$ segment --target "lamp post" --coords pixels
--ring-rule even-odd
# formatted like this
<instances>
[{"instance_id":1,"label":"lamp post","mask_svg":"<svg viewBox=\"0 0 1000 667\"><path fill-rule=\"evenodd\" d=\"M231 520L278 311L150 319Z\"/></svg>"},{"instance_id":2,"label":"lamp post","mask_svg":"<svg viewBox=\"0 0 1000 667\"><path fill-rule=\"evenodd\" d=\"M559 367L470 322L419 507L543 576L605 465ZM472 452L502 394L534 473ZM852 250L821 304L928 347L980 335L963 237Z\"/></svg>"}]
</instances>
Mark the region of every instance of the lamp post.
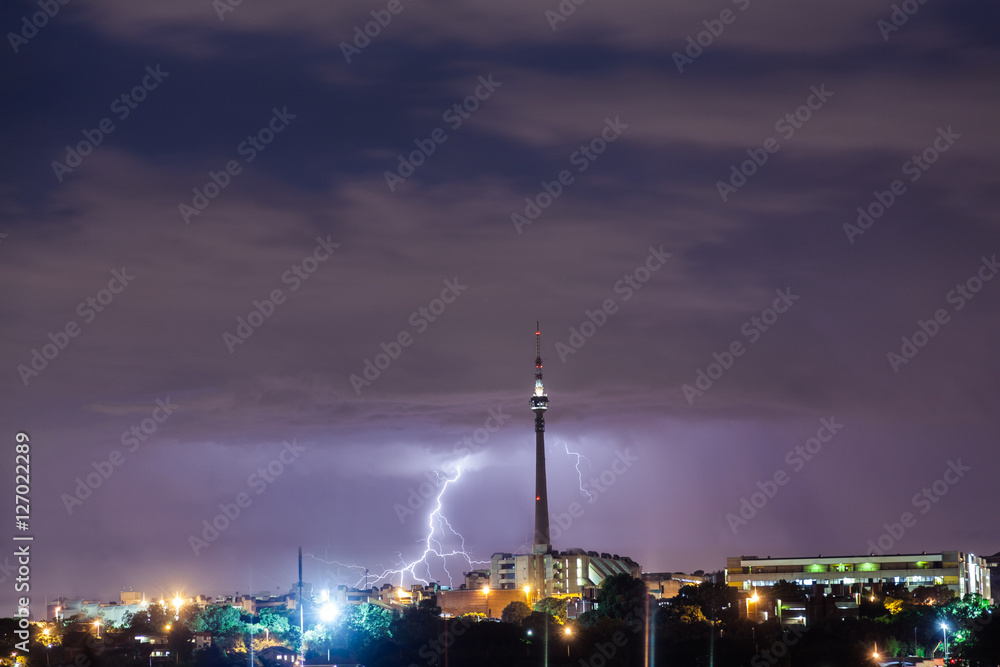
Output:
<instances>
[{"instance_id":1,"label":"lamp post","mask_svg":"<svg viewBox=\"0 0 1000 667\"><path fill-rule=\"evenodd\" d=\"M46 648L46 664L48 665L50 664L49 659L49 648L51 647L51 643L49 641L49 634L50 632L48 628L43 629L43 634L45 638Z\"/></svg>"},{"instance_id":2,"label":"lamp post","mask_svg":"<svg viewBox=\"0 0 1000 667\"><path fill-rule=\"evenodd\" d=\"M525 585L523 588L526 598L526 603L530 607L531 607L530 596L531 587L529 585Z\"/></svg>"},{"instance_id":3,"label":"lamp post","mask_svg":"<svg viewBox=\"0 0 1000 667\"><path fill-rule=\"evenodd\" d=\"M566 638L567 658L570 658L570 638L572 634L572 630L569 626L564 629L564 634Z\"/></svg>"},{"instance_id":4,"label":"lamp post","mask_svg":"<svg viewBox=\"0 0 1000 667\"><path fill-rule=\"evenodd\" d=\"M752 596L747 598L747 618L750 619L750 610L749 612L751 602L756 604L760 598L755 591Z\"/></svg>"},{"instance_id":5,"label":"lamp post","mask_svg":"<svg viewBox=\"0 0 1000 667\"><path fill-rule=\"evenodd\" d=\"M947 665L949 656L947 635L948 627L946 623L941 623L941 627L944 633L944 651L945 655L944 660L945 665Z\"/></svg>"},{"instance_id":6,"label":"lamp post","mask_svg":"<svg viewBox=\"0 0 1000 667\"><path fill-rule=\"evenodd\" d=\"M485 596L485 612L486 618L490 618L488 602L488 597L490 590L488 586L485 586L483 589Z\"/></svg>"}]
</instances>

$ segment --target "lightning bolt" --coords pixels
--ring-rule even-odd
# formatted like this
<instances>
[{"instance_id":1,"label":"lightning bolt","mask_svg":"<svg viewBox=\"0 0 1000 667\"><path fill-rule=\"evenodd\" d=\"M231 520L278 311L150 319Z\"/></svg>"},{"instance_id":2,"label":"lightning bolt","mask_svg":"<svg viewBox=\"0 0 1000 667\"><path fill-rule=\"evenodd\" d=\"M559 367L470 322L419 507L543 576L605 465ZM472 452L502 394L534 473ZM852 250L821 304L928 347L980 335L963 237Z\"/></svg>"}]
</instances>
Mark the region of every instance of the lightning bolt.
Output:
<instances>
[{"instance_id":1,"label":"lightning bolt","mask_svg":"<svg viewBox=\"0 0 1000 667\"><path fill-rule=\"evenodd\" d=\"M399 587L404 586L408 574L413 581L428 585L433 578L432 563L439 564L449 581L449 585L453 585L452 575L448 567L448 559L460 558L468 564L470 569L489 562L474 559L466 550L465 539L453 526L443 512L443 499L448 487L458 481L462 473L461 468L457 466L454 478L449 478L441 472L435 471L439 481L444 480L440 490L435 499L436 505L428 517L426 537L419 541L423 544L423 551L419 558L408 562L404 560L401 553L396 554L397 560L396 567L388 568L380 564L377 566L378 572L370 573L369 586L392 581L395 577L399 576ZM311 554L307 555L325 564L344 567L361 573L353 588L361 587L366 578L364 566L323 559ZM444 547L446 542L453 543L449 548ZM453 544L456 538L460 544Z\"/></svg>"},{"instance_id":2,"label":"lightning bolt","mask_svg":"<svg viewBox=\"0 0 1000 667\"><path fill-rule=\"evenodd\" d=\"M574 452L569 449L568 445L569 444L562 440L557 440L556 445L562 444L566 452L570 456L575 456L576 460L575 467L578 474L578 481L581 494L587 496L590 502L594 501L592 494L584 487L581 467L580 469L581 460L586 460L591 469L593 468L591 461L585 456L577 452Z\"/></svg>"}]
</instances>

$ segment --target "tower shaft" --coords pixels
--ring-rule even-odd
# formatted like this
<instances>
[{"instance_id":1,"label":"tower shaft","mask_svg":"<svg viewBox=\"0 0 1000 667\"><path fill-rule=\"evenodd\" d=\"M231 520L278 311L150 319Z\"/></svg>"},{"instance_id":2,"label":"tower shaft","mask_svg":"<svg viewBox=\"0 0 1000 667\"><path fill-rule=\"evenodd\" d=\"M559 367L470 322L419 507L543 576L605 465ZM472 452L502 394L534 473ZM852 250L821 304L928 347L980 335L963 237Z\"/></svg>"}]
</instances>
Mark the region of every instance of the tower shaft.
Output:
<instances>
[{"instance_id":1,"label":"tower shaft","mask_svg":"<svg viewBox=\"0 0 1000 667\"><path fill-rule=\"evenodd\" d=\"M535 523L533 553L538 554L548 553L551 549L546 476L545 461L544 430L544 414L548 407L548 398L544 390L542 378L542 362L540 354L540 328L536 322L535 388L529 403L535 416L536 472Z\"/></svg>"}]
</instances>

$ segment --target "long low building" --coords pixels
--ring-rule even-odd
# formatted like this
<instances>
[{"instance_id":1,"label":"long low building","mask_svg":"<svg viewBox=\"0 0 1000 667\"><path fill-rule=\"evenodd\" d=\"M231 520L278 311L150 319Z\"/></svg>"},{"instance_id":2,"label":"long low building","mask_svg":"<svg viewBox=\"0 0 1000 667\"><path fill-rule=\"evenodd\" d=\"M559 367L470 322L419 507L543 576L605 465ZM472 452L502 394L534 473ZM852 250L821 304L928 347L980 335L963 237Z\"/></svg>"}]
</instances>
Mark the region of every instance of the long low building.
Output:
<instances>
[{"instance_id":1,"label":"long low building","mask_svg":"<svg viewBox=\"0 0 1000 667\"><path fill-rule=\"evenodd\" d=\"M838 595L850 595L853 589L868 588L878 592L886 584L903 584L912 589L921 586L944 585L960 597L974 592L989 600L992 596L988 564L985 559L970 553L955 551L944 551L936 553L822 557L780 558L745 556L727 558L726 579L729 585L745 590L772 586L781 579L807 587L819 587L822 593Z\"/></svg>"}]
</instances>

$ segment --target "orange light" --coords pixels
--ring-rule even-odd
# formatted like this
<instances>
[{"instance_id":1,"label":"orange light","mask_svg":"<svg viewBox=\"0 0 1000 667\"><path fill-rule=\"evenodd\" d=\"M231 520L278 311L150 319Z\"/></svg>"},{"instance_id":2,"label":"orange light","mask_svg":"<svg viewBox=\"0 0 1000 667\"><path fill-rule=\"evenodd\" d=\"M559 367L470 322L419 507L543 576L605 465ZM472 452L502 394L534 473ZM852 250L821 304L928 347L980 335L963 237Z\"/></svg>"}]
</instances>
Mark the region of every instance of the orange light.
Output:
<instances>
[{"instance_id":1,"label":"orange light","mask_svg":"<svg viewBox=\"0 0 1000 667\"><path fill-rule=\"evenodd\" d=\"M540 496L536 496L536 501L540 501Z\"/></svg>"}]
</instances>

